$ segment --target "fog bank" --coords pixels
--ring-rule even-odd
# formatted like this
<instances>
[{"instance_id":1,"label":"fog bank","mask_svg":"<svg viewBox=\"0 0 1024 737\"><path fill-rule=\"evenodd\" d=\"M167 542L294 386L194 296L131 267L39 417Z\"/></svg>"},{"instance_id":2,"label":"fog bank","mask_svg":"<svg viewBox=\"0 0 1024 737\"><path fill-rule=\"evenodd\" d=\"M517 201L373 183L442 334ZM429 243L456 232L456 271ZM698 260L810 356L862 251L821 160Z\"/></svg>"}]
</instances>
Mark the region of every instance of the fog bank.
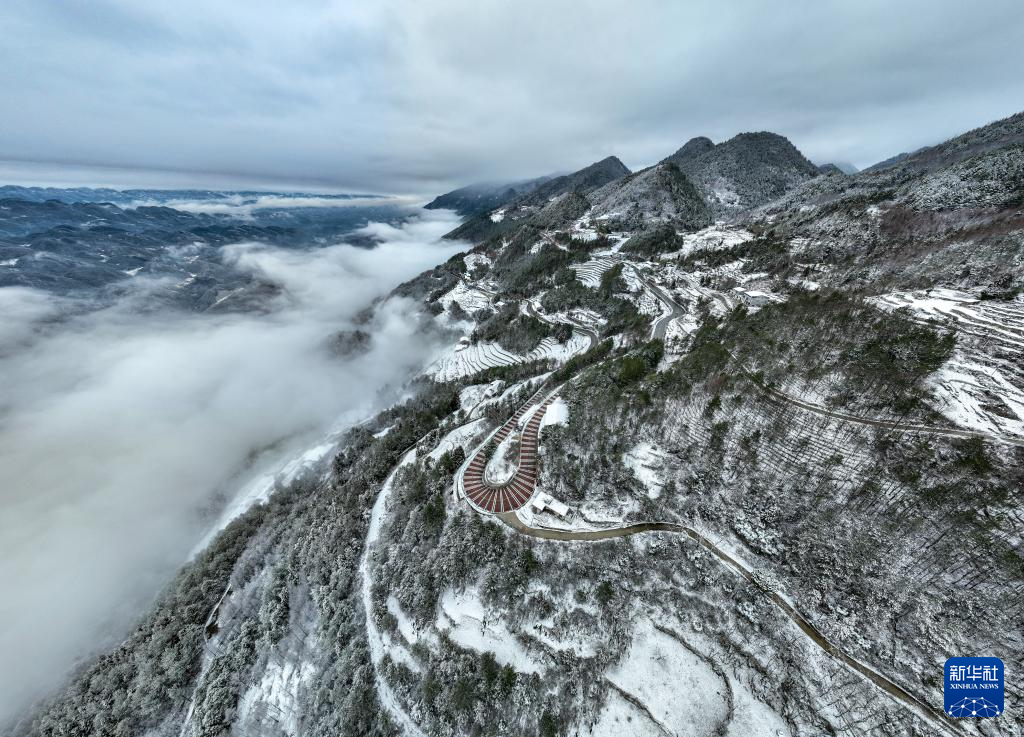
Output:
<instances>
[{"instance_id":1,"label":"fog bank","mask_svg":"<svg viewBox=\"0 0 1024 737\"><path fill-rule=\"evenodd\" d=\"M67 316L68 302L29 288L0 288L0 378L0 641L0 724L63 678L76 660L122 636L215 520L209 514L212 499L231 490L254 453L272 446L287 451L326 434L339 417L373 411L382 388L400 383L436 350L411 317L416 306L400 299L384 303L368 329L374 335L369 352L342 360L329 349L327 341L373 299L460 249L439 237L456 222L450 214L432 212L399 227L373 223L365 232L382 240L372 251L342 244L311 251L284 250L251 243L225 247L222 257L237 268L279 288L265 314L169 314L147 310L148 296L168 285L136 277L129 292L112 306Z\"/></svg>"}]
</instances>

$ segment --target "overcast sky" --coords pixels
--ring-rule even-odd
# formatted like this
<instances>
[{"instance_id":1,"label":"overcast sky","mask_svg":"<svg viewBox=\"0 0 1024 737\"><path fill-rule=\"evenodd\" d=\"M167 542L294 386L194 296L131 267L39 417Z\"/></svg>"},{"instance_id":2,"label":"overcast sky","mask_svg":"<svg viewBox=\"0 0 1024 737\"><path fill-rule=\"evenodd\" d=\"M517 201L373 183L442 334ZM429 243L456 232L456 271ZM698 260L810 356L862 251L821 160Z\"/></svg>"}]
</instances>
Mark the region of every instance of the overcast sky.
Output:
<instances>
[{"instance_id":1,"label":"overcast sky","mask_svg":"<svg viewBox=\"0 0 1024 737\"><path fill-rule=\"evenodd\" d=\"M812 0L645 0L582 2L578 0L289 0L154 0L142 3L131 0L5 0L0 6L0 112L0 158L206 172L227 180L426 195L466 181L531 175L575 168L612 153L634 168L654 162L697 134L719 141L743 130L772 130L786 135L814 161L848 161L861 167L1024 109L1024 4L1017 0Z\"/></svg>"}]
</instances>

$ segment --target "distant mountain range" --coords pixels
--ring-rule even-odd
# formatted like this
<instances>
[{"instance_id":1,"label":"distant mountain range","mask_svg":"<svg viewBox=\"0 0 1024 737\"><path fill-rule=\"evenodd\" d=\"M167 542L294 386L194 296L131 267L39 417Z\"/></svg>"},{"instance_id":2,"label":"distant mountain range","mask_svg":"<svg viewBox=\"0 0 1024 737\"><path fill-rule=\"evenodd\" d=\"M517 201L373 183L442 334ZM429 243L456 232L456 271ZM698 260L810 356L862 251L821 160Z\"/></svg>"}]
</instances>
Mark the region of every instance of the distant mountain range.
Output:
<instances>
[{"instance_id":1,"label":"distant mountain range","mask_svg":"<svg viewBox=\"0 0 1024 737\"><path fill-rule=\"evenodd\" d=\"M418 328L448 344L397 404L342 434L328 464L242 513L188 564L121 643L83 665L6 733L20 737L101 734L433 735L807 734L953 734L935 674L949 651L988 653L994 632L1018 633L1024 568L1020 540L1024 455L1024 112L858 173L814 165L781 135L745 132L719 144L696 137L655 165L633 173L612 156L572 173L509 184L474 185L440 196L430 206L456 208L468 219L450 235L469 240L465 250L397 287L393 294L417 306ZM5 249L31 237L33 259L75 252L76 242L116 232L119 245L167 232L184 242L199 228L232 224L153 208L1 201L9 213ZM339 354L374 340L366 328L331 340ZM1024 662L1019 636L996 643L1006 665ZM214 246L198 252L197 276ZM685 699L665 684L686 684Z\"/></svg>"},{"instance_id":2,"label":"distant mountain range","mask_svg":"<svg viewBox=\"0 0 1024 737\"><path fill-rule=\"evenodd\" d=\"M238 288L245 279L221 259L220 247L232 243L256 241L286 248L316 248L345 236L351 243L353 231L373 220L396 220L407 213L387 198L354 201L358 196L255 192L217 192L201 190L122 190L79 188L65 189L5 186L0 187L0 286L30 287L60 294L95 292L136 276L163 277L175 284L166 290L167 300L189 309L229 308L232 303L223 299L225 294Z\"/></svg>"},{"instance_id":3,"label":"distant mountain range","mask_svg":"<svg viewBox=\"0 0 1024 737\"><path fill-rule=\"evenodd\" d=\"M568 175L542 177L517 183L471 185L436 197L427 208L453 208L468 220L449 235L453 238L476 240L509 230L515 222L531 215L554 199L573 193L585 196L599 216L621 218L632 226L677 220L691 228L757 207L786 193L798 185L823 173L786 138L770 132L742 133L718 145L705 137L695 137L655 166L633 173L613 155Z\"/></svg>"}]
</instances>

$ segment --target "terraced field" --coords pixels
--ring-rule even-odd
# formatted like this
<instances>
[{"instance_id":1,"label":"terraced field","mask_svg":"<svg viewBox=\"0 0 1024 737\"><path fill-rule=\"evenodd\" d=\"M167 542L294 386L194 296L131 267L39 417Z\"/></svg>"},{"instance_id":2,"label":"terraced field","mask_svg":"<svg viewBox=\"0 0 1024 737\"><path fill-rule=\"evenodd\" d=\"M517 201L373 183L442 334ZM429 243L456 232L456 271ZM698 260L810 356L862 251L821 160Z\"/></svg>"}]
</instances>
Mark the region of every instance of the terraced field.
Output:
<instances>
[{"instance_id":1,"label":"terraced field","mask_svg":"<svg viewBox=\"0 0 1024 737\"><path fill-rule=\"evenodd\" d=\"M590 343L589 337L576 331L566 343L560 343L552 337L544 338L536 349L525 355L509 352L496 343L485 342L458 348L438 360L427 372L438 382L453 380L491 368L549 359L562 362L573 356L586 350Z\"/></svg>"},{"instance_id":2,"label":"terraced field","mask_svg":"<svg viewBox=\"0 0 1024 737\"><path fill-rule=\"evenodd\" d=\"M982 301L969 294L946 289L933 289L928 291L891 293L871 300L882 309L904 310L920 322L937 322L955 329L958 336L958 344L953 356L933 381L933 388L940 401L940 409L960 426L981 432L1024 438L1024 301Z\"/></svg>"},{"instance_id":3,"label":"terraced field","mask_svg":"<svg viewBox=\"0 0 1024 737\"><path fill-rule=\"evenodd\" d=\"M587 286L595 288L599 287L602 275L609 269L616 265L616 260L601 257L581 264L574 264L570 266L576 273L579 280Z\"/></svg>"}]
</instances>

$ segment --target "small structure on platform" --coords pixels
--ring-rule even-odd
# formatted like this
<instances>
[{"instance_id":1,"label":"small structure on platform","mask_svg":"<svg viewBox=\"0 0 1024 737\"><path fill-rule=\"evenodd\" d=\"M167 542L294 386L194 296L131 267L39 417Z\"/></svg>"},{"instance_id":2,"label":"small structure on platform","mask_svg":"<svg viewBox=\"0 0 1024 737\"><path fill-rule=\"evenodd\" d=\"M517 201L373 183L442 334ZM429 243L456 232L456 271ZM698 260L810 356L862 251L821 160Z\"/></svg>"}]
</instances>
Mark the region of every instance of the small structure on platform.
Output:
<instances>
[{"instance_id":1,"label":"small structure on platform","mask_svg":"<svg viewBox=\"0 0 1024 737\"><path fill-rule=\"evenodd\" d=\"M531 505L535 512L540 513L548 510L560 518L564 519L570 510L569 506L547 494L539 494L532 500Z\"/></svg>"}]
</instances>

